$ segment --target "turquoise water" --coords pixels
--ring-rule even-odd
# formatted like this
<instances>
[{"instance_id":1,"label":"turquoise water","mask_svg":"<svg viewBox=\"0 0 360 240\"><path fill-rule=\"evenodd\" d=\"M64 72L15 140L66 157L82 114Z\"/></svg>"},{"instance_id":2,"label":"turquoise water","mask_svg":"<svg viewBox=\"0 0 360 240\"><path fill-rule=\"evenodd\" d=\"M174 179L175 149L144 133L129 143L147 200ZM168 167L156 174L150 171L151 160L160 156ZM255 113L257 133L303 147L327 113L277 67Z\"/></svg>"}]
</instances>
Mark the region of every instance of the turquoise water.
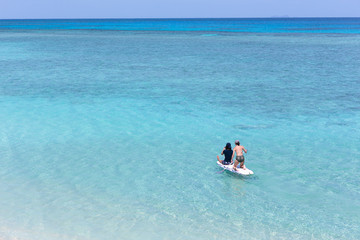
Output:
<instances>
[{"instance_id":1,"label":"turquoise water","mask_svg":"<svg viewBox=\"0 0 360 240\"><path fill-rule=\"evenodd\" d=\"M180 239L360 239L360 31L360 19L267 19L221 20L64 20L0 21L0 239L6 239ZM224 172L216 165L216 157L229 140L232 144L238 138L247 149L246 165L256 173L250 177L240 177ZM247 28L244 32L229 29L230 24L236 29Z\"/></svg>"},{"instance_id":2,"label":"turquoise water","mask_svg":"<svg viewBox=\"0 0 360 240\"><path fill-rule=\"evenodd\" d=\"M360 33L360 18L263 18L255 19L251 18L235 19L228 18L229 19L137 19L80 19L76 20L72 19L61 19L43 20L39 19L31 20L4 20L0 21L0 29L17 30L15 29L25 30L57 30L61 29L66 30L110 30L133 31L173 31L177 32L181 31L192 32L206 31L211 32L237 32L268 33L356 33Z\"/></svg>"}]
</instances>

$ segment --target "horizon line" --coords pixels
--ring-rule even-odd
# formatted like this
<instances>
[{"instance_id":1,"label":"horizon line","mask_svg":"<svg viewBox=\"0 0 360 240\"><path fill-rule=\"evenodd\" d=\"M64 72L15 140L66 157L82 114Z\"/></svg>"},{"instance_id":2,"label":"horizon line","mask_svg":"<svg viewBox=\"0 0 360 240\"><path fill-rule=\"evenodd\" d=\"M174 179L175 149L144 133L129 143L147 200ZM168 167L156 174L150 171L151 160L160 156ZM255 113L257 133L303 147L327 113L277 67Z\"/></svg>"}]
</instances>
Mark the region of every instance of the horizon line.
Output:
<instances>
[{"instance_id":1,"label":"horizon line","mask_svg":"<svg viewBox=\"0 0 360 240\"><path fill-rule=\"evenodd\" d=\"M299 19L330 18L336 19L343 18L360 18L360 17L300 17L282 16L276 17L278 16L272 16L268 17L145 17L141 17L117 18L107 17L101 18L103 17L97 18L88 17L84 18L0 18L0 20L164 20L193 19Z\"/></svg>"}]
</instances>

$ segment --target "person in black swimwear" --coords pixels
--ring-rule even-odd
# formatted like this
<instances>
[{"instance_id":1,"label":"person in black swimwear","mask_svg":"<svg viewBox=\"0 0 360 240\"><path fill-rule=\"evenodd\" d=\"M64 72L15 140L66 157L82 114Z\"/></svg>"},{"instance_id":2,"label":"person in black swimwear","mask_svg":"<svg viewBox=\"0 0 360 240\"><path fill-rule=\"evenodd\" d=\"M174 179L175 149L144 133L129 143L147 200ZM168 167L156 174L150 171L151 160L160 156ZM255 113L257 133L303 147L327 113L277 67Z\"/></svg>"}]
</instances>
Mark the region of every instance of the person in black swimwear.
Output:
<instances>
[{"instance_id":1,"label":"person in black swimwear","mask_svg":"<svg viewBox=\"0 0 360 240\"><path fill-rule=\"evenodd\" d=\"M221 155L224 155L225 157L225 159L224 160L220 160L219 156L217 156L217 160L221 163L225 165L233 164L232 163L232 156L233 152L231 148L231 144L229 143L228 142L221 153Z\"/></svg>"}]
</instances>

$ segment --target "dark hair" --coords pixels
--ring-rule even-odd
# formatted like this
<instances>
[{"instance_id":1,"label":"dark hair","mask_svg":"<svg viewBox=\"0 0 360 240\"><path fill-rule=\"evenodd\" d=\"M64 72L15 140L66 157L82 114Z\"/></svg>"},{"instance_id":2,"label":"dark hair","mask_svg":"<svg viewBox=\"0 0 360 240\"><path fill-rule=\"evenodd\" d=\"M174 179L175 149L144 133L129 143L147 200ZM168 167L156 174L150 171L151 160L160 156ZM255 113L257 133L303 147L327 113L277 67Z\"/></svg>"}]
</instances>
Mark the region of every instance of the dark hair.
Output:
<instances>
[{"instance_id":1,"label":"dark hair","mask_svg":"<svg viewBox=\"0 0 360 240\"><path fill-rule=\"evenodd\" d=\"M225 147L227 150L231 150L231 143L227 143Z\"/></svg>"}]
</instances>

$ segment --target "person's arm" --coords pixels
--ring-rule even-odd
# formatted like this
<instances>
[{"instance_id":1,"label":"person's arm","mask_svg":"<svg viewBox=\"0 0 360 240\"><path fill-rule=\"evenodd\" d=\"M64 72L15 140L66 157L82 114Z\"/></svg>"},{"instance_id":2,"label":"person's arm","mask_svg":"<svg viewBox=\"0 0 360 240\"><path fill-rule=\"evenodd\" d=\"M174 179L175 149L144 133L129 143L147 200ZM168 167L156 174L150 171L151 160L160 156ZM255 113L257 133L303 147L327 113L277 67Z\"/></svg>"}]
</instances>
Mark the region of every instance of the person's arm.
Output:
<instances>
[{"instance_id":1,"label":"person's arm","mask_svg":"<svg viewBox=\"0 0 360 240\"><path fill-rule=\"evenodd\" d=\"M233 153L231 159L231 164L233 164L233 158L235 154L235 150L234 148Z\"/></svg>"},{"instance_id":2,"label":"person's arm","mask_svg":"<svg viewBox=\"0 0 360 240\"><path fill-rule=\"evenodd\" d=\"M225 149L225 147L224 147L221 153L222 156Z\"/></svg>"},{"instance_id":3,"label":"person's arm","mask_svg":"<svg viewBox=\"0 0 360 240\"><path fill-rule=\"evenodd\" d=\"M247 149L246 151L245 147L243 147L244 152L247 153Z\"/></svg>"}]
</instances>

